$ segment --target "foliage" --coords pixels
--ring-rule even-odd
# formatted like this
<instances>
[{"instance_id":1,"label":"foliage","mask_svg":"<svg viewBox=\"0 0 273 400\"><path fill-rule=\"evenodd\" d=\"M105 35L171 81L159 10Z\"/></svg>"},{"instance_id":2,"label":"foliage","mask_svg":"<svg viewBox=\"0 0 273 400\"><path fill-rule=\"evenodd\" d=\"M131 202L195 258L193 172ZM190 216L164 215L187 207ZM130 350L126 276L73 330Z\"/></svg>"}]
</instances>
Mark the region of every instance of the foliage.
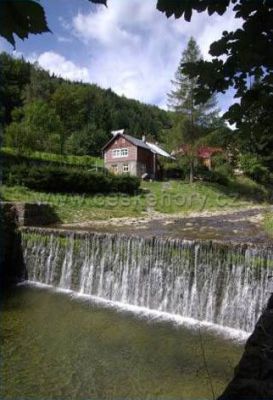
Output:
<instances>
[{"instance_id":1,"label":"foliage","mask_svg":"<svg viewBox=\"0 0 273 400\"><path fill-rule=\"evenodd\" d=\"M196 154L196 146L201 137L208 132L205 129L211 125L211 121L215 119L217 112L215 108L216 106L216 99L212 96L205 102L198 104L196 103L195 92L197 84L197 79L190 77L183 72L183 65L186 63L196 63L202 58L200 50L195 40L191 37L186 48L183 53L180 63L175 75L175 80L173 81L174 89L168 94L169 102L169 106L175 110L177 114L181 115L182 119L178 120L178 122L181 127L181 138L180 144L188 144L187 156L190 168L190 182L193 182L194 169Z\"/></svg>"},{"instance_id":2,"label":"foliage","mask_svg":"<svg viewBox=\"0 0 273 400\"><path fill-rule=\"evenodd\" d=\"M118 96L109 89L105 90L91 84L73 83L50 75L36 64L32 65L22 60L14 59L3 52L0 56L0 63L2 68L3 84L0 88L0 112L3 117L4 127L7 133L7 142L8 146L20 145L23 149L46 151L50 149L54 152L84 155L100 156L102 147L109 139L111 130L125 128L134 136L141 137L143 133L149 133L155 140L163 128L168 128L171 124L169 114L155 106L145 105L135 100L131 100ZM23 138L19 138L21 130Z\"/></svg>"},{"instance_id":3,"label":"foliage","mask_svg":"<svg viewBox=\"0 0 273 400\"><path fill-rule=\"evenodd\" d=\"M224 31L221 39L211 44L210 49L211 61L186 62L183 66L183 73L197 81L197 87L195 91L197 101L201 103L209 99L212 94L216 92L224 93L231 88L235 89L235 95L240 101L232 105L224 116L232 124L236 124L236 132L238 137L242 139L241 147L243 151L247 145L248 151L259 154L264 160L269 168L273 170L272 148L273 138L271 117L273 109L273 88L272 84L273 68L273 43L272 34L273 4L271 0L259 1L237 0L205 0L184 2L177 0L159 0L158 5L159 9L165 12L167 16L174 15L178 17L183 16L189 22L193 11L203 12L207 10L209 15L215 12L222 15L231 3L236 18L241 18L243 22L242 27L232 32Z\"/></svg>"},{"instance_id":4,"label":"foliage","mask_svg":"<svg viewBox=\"0 0 273 400\"><path fill-rule=\"evenodd\" d=\"M258 156L251 154L247 153L241 155L239 160L240 164L241 167L244 173L251 178L259 182L265 183L269 183L270 177L270 173L267 167L264 165L262 160Z\"/></svg>"},{"instance_id":5,"label":"foliage","mask_svg":"<svg viewBox=\"0 0 273 400\"><path fill-rule=\"evenodd\" d=\"M187 157L177 157L176 160L164 160L163 164L164 178L167 179L180 179L185 180L189 173L189 163Z\"/></svg>"},{"instance_id":6,"label":"foliage","mask_svg":"<svg viewBox=\"0 0 273 400\"><path fill-rule=\"evenodd\" d=\"M53 108L52 108L46 103L40 100L27 104L23 109L15 109L12 115L14 116L14 121L7 127L4 139L5 146L12 147L22 150L46 151L54 153L60 152L62 131L61 121Z\"/></svg>"},{"instance_id":7,"label":"foliage","mask_svg":"<svg viewBox=\"0 0 273 400\"><path fill-rule=\"evenodd\" d=\"M269 235L273 237L273 213L269 211L270 212L265 213L263 220L263 226L266 231Z\"/></svg>"},{"instance_id":8,"label":"foliage","mask_svg":"<svg viewBox=\"0 0 273 400\"><path fill-rule=\"evenodd\" d=\"M22 60L16 59L11 58L11 56L5 53L1 53L0 56L0 118L3 125L8 125L11 121L11 114L14 108L22 106L22 95L23 91L26 86L30 81L30 71L31 67L30 64Z\"/></svg>"},{"instance_id":9,"label":"foliage","mask_svg":"<svg viewBox=\"0 0 273 400\"><path fill-rule=\"evenodd\" d=\"M40 152L37 151L33 152L23 152L13 148L2 148L0 151L0 156L4 161L4 166L8 166L16 164L24 163L30 165L48 165L48 164L64 166L67 165L89 169L103 168L103 161L101 158L89 156L61 155L52 153Z\"/></svg>"},{"instance_id":10,"label":"foliage","mask_svg":"<svg viewBox=\"0 0 273 400\"><path fill-rule=\"evenodd\" d=\"M0 35L10 42L15 47L15 41L14 34L18 36L21 40L28 38L29 34L39 34L41 33L50 32L48 27L44 10L42 6L35 0L1 0L0 5ZM106 5L106 0L89 0L90 2L103 4Z\"/></svg>"},{"instance_id":11,"label":"foliage","mask_svg":"<svg viewBox=\"0 0 273 400\"><path fill-rule=\"evenodd\" d=\"M272 117L273 111L273 89L259 83L255 83L249 91L242 97L240 106L234 105L229 112L233 122L237 124L237 128L236 132L239 140L240 148L242 152L250 153L254 156L257 155L257 156L267 168L273 172L273 151L272 153L273 143Z\"/></svg>"},{"instance_id":12,"label":"foliage","mask_svg":"<svg viewBox=\"0 0 273 400\"><path fill-rule=\"evenodd\" d=\"M70 137L66 140L65 152L69 154L82 155L88 154L92 156L98 156L98 149L102 149L109 139L108 134L104 130L100 129L99 130L95 124L85 125L81 130L77 132L73 132Z\"/></svg>"},{"instance_id":13,"label":"foliage","mask_svg":"<svg viewBox=\"0 0 273 400\"><path fill-rule=\"evenodd\" d=\"M115 175L91 172L85 170L81 170L73 168L50 166L38 166L35 168L29 168L26 164L12 165L8 172L4 177L4 182L10 185L23 185L33 190L44 191L54 193L84 193L88 194L117 192L129 194L133 194L138 190L140 183L138 178L127 175L115 176Z\"/></svg>"},{"instance_id":14,"label":"foliage","mask_svg":"<svg viewBox=\"0 0 273 400\"><path fill-rule=\"evenodd\" d=\"M195 97L195 92L197 85L197 78L191 78L183 73L183 65L186 63L195 63L202 59L202 56L199 48L193 37L191 37L186 48L183 52L180 63L175 75L175 80L172 81L174 88L168 95L169 103L169 107L179 113L186 117L188 121L190 121L191 125L200 125L205 126L216 113L215 106L216 108L216 100L213 96L204 103L196 104ZM189 134L192 138L193 131Z\"/></svg>"},{"instance_id":15,"label":"foliage","mask_svg":"<svg viewBox=\"0 0 273 400\"><path fill-rule=\"evenodd\" d=\"M1 0L0 7L0 35L10 42L14 46L15 44L14 33L22 40L28 37L29 33L37 34L51 31L48 27L43 7L38 2L31 0L23 0L19 1L13 0Z\"/></svg>"}]
</instances>

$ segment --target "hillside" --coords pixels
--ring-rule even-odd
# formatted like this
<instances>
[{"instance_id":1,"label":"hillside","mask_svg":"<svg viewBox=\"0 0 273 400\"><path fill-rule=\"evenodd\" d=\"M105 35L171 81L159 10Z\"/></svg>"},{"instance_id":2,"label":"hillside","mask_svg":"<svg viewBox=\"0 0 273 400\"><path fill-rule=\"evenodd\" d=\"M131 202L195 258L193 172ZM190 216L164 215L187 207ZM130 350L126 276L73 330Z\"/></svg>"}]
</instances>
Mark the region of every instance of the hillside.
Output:
<instances>
[{"instance_id":1,"label":"hillside","mask_svg":"<svg viewBox=\"0 0 273 400\"><path fill-rule=\"evenodd\" d=\"M138 137L145 133L156 139L163 129L168 128L171 124L168 113L155 106L145 104L119 96L110 89L105 90L94 84L86 84L79 82L71 82L51 75L36 64L31 64L23 59L16 59L5 53L0 53L1 77L0 102L0 113L5 132L5 144L10 147L14 147L36 151L48 151L54 153L99 156L104 143L109 139L110 131L123 128L128 129L130 133Z\"/></svg>"}]
</instances>

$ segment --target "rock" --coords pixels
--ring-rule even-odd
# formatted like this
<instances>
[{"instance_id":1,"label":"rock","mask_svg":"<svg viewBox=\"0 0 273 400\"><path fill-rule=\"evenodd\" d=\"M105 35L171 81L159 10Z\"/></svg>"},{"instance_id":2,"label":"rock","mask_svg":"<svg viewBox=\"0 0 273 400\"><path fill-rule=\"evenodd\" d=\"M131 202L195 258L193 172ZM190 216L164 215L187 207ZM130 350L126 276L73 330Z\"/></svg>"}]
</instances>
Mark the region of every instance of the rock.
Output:
<instances>
[{"instance_id":1,"label":"rock","mask_svg":"<svg viewBox=\"0 0 273 400\"><path fill-rule=\"evenodd\" d=\"M253 333L247 341L243 355L237 367L236 366L234 377L224 392L219 398L218 400L269 400L273 399L273 294L271 297L265 310L257 323Z\"/></svg>"}]
</instances>

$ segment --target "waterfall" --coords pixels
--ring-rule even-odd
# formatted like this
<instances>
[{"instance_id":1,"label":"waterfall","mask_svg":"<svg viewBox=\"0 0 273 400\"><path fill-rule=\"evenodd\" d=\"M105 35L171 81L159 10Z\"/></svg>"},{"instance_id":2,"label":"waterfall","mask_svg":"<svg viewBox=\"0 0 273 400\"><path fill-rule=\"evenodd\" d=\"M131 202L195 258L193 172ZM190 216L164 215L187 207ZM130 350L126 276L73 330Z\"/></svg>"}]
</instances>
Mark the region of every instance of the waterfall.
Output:
<instances>
[{"instance_id":1,"label":"waterfall","mask_svg":"<svg viewBox=\"0 0 273 400\"><path fill-rule=\"evenodd\" d=\"M34 228L23 228L22 233L22 247L28 280L103 298L110 300L175 314L250 332L252 331L259 316L269 297L270 276L273 272L273 248L258 248L248 245L235 245L204 241L172 240L152 238L148 239L109 234L85 233L75 233L63 231Z\"/></svg>"}]
</instances>

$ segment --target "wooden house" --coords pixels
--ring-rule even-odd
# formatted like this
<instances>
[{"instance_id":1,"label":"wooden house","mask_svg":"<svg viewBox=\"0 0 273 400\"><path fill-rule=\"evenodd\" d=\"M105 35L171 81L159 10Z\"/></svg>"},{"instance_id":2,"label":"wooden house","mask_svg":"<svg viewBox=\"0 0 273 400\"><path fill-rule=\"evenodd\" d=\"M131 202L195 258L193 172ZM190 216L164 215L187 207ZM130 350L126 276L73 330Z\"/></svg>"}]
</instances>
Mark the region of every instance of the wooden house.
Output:
<instances>
[{"instance_id":1,"label":"wooden house","mask_svg":"<svg viewBox=\"0 0 273 400\"><path fill-rule=\"evenodd\" d=\"M159 158L162 157L172 158L172 156L162 149L155 143L147 142L144 135L141 140L125 133L124 130L120 130L112 132L113 137L111 139L103 148L104 162L105 168L116 174L122 174L126 173L138 177L155 179L160 176L160 171Z\"/></svg>"}]
</instances>

